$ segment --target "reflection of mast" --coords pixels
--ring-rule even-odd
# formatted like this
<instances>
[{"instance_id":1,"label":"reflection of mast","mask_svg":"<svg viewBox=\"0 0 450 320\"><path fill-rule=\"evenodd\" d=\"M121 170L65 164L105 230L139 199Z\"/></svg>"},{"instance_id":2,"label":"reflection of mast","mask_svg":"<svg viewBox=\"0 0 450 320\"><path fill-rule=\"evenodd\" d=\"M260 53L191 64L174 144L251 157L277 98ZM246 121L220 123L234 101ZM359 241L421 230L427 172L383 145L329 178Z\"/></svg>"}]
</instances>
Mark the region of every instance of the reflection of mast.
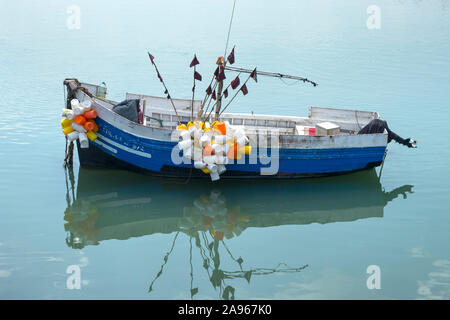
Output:
<instances>
[{"instance_id":1,"label":"reflection of mast","mask_svg":"<svg viewBox=\"0 0 450 320\"><path fill-rule=\"evenodd\" d=\"M214 230L213 226L218 226L214 222L214 215L212 218L210 213L217 213L217 217L219 221L223 220L220 216L227 213L224 201L221 199L219 191L212 191L209 199L203 198L203 202L208 204L211 210L197 203L195 207L202 213L210 212L208 230L203 230L185 229L184 232L189 236L190 242L189 258L190 270L190 292L191 300L198 292L198 288L193 287L192 241L194 238L196 247L198 248L202 259L202 265L207 273L211 283L215 289L219 288L219 296L227 300L235 298L235 288L226 282L243 277L249 283L252 276L278 273L299 272L308 266L306 265L295 268L291 268L284 263L280 263L274 268L254 268L246 270L243 267L244 260L240 256L237 260L232 254L225 242L223 238L224 231ZM220 268L220 259L219 246L221 242L229 255L239 266L239 270L235 271L227 271ZM161 276L168 259L174 248L179 232L177 232L172 242L172 246L164 257L160 270L152 281L149 288L149 292L153 291L153 286L156 280ZM224 209L219 209L224 206ZM231 231L228 226L228 231Z\"/></svg>"}]
</instances>

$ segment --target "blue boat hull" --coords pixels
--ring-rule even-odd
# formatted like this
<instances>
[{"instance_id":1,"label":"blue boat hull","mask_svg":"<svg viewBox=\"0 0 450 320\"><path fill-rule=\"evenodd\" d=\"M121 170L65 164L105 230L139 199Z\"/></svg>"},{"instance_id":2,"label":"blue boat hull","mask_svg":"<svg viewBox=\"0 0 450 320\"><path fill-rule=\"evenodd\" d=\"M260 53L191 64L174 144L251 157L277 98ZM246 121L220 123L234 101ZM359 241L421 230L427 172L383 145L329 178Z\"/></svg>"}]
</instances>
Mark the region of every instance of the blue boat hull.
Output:
<instances>
[{"instance_id":1,"label":"blue boat hull","mask_svg":"<svg viewBox=\"0 0 450 320\"><path fill-rule=\"evenodd\" d=\"M192 163L183 163L179 164L173 163L171 155L174 148L177 148L175 142L154 140L133 135L122 130L102 119L96 118L99 128L98 139L90 144L89 149L81 149L77 141L77 147L80 163L84 167L102 167L122 169L158 176L181 178L209 178L209 176L194 168ZM227 165L227 171L220 176L224 178L294 178L318 176L337 175L372 168L378 166L383 162L386 146L376 146L374 147L326 149L279 149L277 174L271 175L261 175L261 168L269 168L271 164L262 164L258 156L256 164L250 164L247 156L245 163Z\"/></svg>"}]
</instances>

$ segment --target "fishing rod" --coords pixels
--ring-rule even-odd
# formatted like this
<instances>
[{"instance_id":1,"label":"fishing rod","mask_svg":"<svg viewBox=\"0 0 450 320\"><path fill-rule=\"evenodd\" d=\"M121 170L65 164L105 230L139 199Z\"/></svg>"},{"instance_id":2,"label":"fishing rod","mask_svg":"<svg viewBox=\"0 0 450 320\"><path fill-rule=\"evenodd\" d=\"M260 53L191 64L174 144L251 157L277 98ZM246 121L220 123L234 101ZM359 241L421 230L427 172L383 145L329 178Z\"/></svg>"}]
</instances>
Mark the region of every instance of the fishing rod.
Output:
<instances>
[{"instance_id":1,"label":"fishing rod","mask_svg":"<svg viewBox=\"0 0 450 320\"><path fill-rule=\"evenodd\" d=\"M257 70L257 75L265 76L274 77L282 79L291 79L310 83L315 87L319 84L306 78L278 73L269 72L261 71ZM225 70L236 72L246 73L250 73L254 71L250 69L239 68L237 67L225 66Z\"/></svg>"}]
</instances>

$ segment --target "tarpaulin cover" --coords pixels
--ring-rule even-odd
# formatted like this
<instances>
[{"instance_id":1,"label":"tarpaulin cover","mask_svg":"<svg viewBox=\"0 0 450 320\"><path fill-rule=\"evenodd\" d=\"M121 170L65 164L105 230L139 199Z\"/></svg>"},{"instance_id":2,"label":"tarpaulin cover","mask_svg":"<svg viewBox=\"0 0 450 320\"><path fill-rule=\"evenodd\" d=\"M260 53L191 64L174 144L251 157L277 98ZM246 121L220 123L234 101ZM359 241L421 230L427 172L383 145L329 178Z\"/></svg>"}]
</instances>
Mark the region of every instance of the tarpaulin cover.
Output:
<instances>
[{"instance_id":1,"label":"tarpaulin cover","mask_svg":"<svg viewBox=\"0 0 450 320\"><path fill-rule=\"evenodd\" d=\"M133 122L139 123L139 100L137 99L129 99L121 102L113 107L112 110L122 116Z\"/></svg>"}]
</instances>

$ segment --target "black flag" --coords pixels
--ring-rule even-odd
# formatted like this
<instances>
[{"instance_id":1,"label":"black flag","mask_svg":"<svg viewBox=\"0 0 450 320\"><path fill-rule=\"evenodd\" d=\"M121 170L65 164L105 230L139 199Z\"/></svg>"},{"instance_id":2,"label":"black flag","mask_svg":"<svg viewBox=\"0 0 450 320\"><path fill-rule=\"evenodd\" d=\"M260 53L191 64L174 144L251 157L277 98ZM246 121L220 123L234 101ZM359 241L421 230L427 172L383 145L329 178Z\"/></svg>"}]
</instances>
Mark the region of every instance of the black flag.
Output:
<instances>
[{"instance_id":1,"label":"black flag","mask_svg":"<svg viewBox=\"0 0 450 320\"><path fill-rule=\"evenodd\" d=\"M163 82L163 80L159 72L157 72L157 75L160 81Z\"/></svg>"},{"instance_id":2,"label":"black flag","mask_svg":"<svg viewBox=\"0 0 450 320\"><path fill-rule=\"evenodd\" d=\"M148 54L152 64L154 65L154 56L152 55L148 52Z\"/></svg>"},{"instance_id":3,"label":"black flag","mask_svg":"<svg viewBox=\"0 0 450 320\"><path fill-rule=\"evenodd\" d=\"M217 81L220 82L221 82L226 79L224 71L224 68L221 67L217 77Z\"/></svg>"},{"instance_id":4,"label":"black flag","mask_svg":"<svg viewBox=\"0 0 450 320\"><path fill-rule=\"evenodd\" d=\"M234 46L233 48L227 59L228 59L228 61L231 65L233 64L235 60L234 53Z\"/></svg>"},{"instance_id":5,"label":"black flag","mask_svg":"<svg viewBox=\"0 0 450 320\"><path fill-rule=\"evenodd\" d=\"M216 92L215 89L212 93L212 99L216 100Z\"/></svg>"},{"instance_id":6,"label":"black flag","mask_svg":"<svg viewBox=\"0 0 450 320\"><path fill-rule=\"evenodd\" d=\"M227 98L228 96L228 89L224 89L226 90L223 92L224 97Z\"/></svg>"},{"instance_id":7,"label":"black flag","mask_svg":"<svg viewBox=\"0 0 450 320\"><path fill-rule=\"evenodd\" d=\"M199 63L198 58L197 60L196 55L194 55L194 57L190 64L190 68L191 67L198 65Z\"/></svg>"},{"instance_id":8,"label":"black flag","mask_svg":"<svg viewBox=\"0 0 450 320\"><path fill-rule=\"evenodd\" d=\"M231 86L233 90L235 89L239 86L240 82L240 80L238 76L231 82Z\"/></svg>"},{"instance_id":9,"label":"black flag","mask_svg":"<svg viewBox=\"0 0 450 320\"><path fill-rule=\"evenodd\" d=\"M255 68L250 75L251 78L256 82L257 82L257 75L256 68Z\"/></svg>"},{"instance_id":10,"label":"black flag","mask_svg":"<svg viewBox=\"0 0 450 320\"><path fill-rule=\"evenodd\" d=\"M214 75L216 79L216 81L219 73L219 68L218 66L214 72Z\"/></svg>"},{"instance_id":11,"label":"black flag","mask_svg":"<svg viewBox=\"0 0 450 320\"><path fill-rule=\"evenodd\" d=\"M245 96L248 92L248 90L245 83L241 88L240 90L242 91Z\"/></svg>"},{"instance_id":12,"label":"black flag","mask_svg":"<svg viewBox=\"0 0 450 320\"><path fill-rule=\"evenodd\" d=\"M196 71L194 73L194 79L201 81L202 81L202 77L201 74Z\"/></svg>"},{"instance_id":13,"label":"black flag","mask_svg":"<svg viewBox=\"0 0 450 320\"><path fill-rule=\"evenodd\" d=\"M209 96L212 92L211 86L210 84L206 90L206 94Z\"/></svg>"}]
</instances>

